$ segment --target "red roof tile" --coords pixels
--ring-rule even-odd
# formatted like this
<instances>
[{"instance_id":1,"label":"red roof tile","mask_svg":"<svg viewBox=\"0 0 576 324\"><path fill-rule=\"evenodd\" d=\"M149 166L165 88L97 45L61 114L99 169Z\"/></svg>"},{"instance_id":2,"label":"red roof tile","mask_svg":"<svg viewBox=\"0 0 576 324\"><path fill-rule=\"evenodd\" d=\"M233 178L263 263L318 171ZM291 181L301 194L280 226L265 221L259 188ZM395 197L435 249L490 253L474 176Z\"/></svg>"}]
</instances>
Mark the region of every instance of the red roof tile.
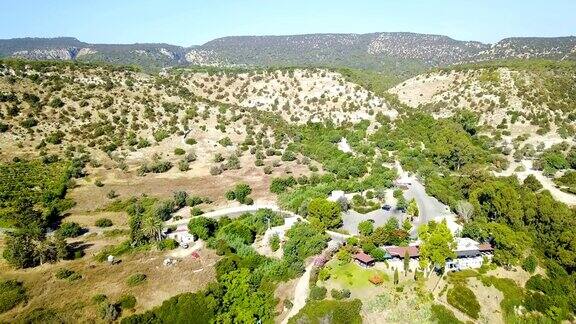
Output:
<instances>
[{"instance_id":1,"label":"red roof tile","mask_svg":"<svg viewBox=\"0 0 576 324\"><path fill-rule=\"evenodd\" d=\"M367 254L363 252L359 252L353 257L357 260L363 263L369 263L374 262L374 258Z\"/></svg>"},{"instance_id":2,"label":"red roof tile","mask_svg":"<svg viewBox=\"0 0 576 324\"><path fill-rule=\"evenodd\" d=\"M398 246L388 246L390 247L385 247L385 250L393 257L399 257L403 258L407 250L410 257L418 257L419 255L419 250L417 246L400 247Z\"/></svg>"}]
</instances>

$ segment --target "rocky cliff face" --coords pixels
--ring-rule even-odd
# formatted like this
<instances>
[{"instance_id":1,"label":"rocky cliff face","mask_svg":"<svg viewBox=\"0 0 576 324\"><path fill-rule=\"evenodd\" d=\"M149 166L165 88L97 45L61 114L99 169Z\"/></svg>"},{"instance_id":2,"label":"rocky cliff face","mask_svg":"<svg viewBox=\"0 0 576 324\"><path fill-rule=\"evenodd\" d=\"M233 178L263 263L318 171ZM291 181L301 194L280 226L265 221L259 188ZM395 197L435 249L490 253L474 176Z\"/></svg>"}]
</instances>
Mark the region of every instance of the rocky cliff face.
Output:
<instances>
[{"instance_id":1,"label":"rocky cliff face","mask_svg":"<svg viewBox=\"0 0 576 324\"><path fill-rule=\"evenodd\" d=\"M186 65L239 66L315 66L351 67L392 71L424 70L430 67L446 66L453 64L512 58L516 59L539 58L558 60L576 59L576 37L535 38L533 37L504 39L493 45L472 41L459 41L446 36L409 33L373 33L369 34L318 34L283 36L243 36L218 38L200 46L186 48L167 44L88 44L73 38L28 38L0 40L0 56L8 56L42 60L48 59L67 60L101 61L117 64L129 64L155 68Z\"/></svg>"}]
</instances>

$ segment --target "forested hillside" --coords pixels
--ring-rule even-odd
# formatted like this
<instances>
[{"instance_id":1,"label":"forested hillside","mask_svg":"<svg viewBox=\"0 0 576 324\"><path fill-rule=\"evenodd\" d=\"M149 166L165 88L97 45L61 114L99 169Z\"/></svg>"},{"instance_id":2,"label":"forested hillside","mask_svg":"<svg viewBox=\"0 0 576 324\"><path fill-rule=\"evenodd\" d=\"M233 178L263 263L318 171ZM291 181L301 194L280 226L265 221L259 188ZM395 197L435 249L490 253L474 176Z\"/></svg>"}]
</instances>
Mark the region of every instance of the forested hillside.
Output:
<instances>
[{"instance_id":1,"label":"forested hillside","mask_svg":"<svg viewBox=\"0 0 576 324\"><path fill-rule=\"evenodd\" d=\"M573 64L543 62L533 65L502 63L434 71L404 82L387 92L393 82L382 74L354 69L329 70L313 68L255 69L183 68L152 75L129 67L81 63L5 60L0 63L0 173L5 182L0 188L0 223L2 227L2 295L18 297L1 305L0 320L72 322L76 321L173 322L188 320L192 307L199 321L270 323L286 316L293 305L295 281L307 272L310 291L292 322L337 318L348 324L370 319L426 322L456 315L509 322L574 320L576 296L576 211L573 204L556 199L557 190L571 196L576 155L573 140ZM422 245L454 239L444 220L416 229L419 205L407 199L397 181L402 172L398 165L417 177L411 178L425 186L422 193L437 198L462 229L453 234L494 246L493 258L477 270L439 276L446 258L442 251L424 260L414 272L388 268L381 245L409 245L422 233ZM394 217L380 225L363 223L357 235L344 226L344 217L382 212L382 205L395 203L396 214L411 213L402 223ZM200 240L185 249L163 234L183 229ZM379 260L380 268L367 271L350 260L360 250ZM243 214L244 207L272 204L299 217L297 221L266 208ZM330 202L325 197L338 190L355 194L350 203ZM306 267L322 252L332 261L311 273ZM511 122L491 128L488 121L499 109ZM283 235L268 239L269 226L278 229L293 220ZM239 209L225 217L212 217L221 205ZM520 129L536 122L534 132L516 138L515 124ZM342 245L327 253L328 241L337 237ZM347 286L327 290L328 283L339 280ZM521 170L513 165L528 161L533 168ZM441 281L446 286L441 292L428 289ZM437 309L444 297L451 309ZM417 94L432 83L434 90ZM558 189L541 179L560 184ZM554 144L546 139L554 131Z\"/></svg>"}]
</instances>

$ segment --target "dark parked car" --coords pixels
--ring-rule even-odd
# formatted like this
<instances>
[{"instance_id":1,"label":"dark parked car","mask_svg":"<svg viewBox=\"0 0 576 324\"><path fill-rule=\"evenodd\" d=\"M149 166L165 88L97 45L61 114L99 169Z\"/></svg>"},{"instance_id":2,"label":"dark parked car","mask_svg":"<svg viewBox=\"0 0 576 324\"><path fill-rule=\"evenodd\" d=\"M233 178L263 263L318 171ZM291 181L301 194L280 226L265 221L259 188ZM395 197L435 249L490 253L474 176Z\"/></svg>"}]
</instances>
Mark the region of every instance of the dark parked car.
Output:
<instances>
[{"instance_id":1,"label":"dark parked car","mask_svg":"<svg viewBox=\"0 0 576 324\"><path fill-rule=\"evenodd\" d=\"M387 204L386 204L381 207L382 209L387 211L392 209L392 206Z\"/></svg>"}]
</instances>

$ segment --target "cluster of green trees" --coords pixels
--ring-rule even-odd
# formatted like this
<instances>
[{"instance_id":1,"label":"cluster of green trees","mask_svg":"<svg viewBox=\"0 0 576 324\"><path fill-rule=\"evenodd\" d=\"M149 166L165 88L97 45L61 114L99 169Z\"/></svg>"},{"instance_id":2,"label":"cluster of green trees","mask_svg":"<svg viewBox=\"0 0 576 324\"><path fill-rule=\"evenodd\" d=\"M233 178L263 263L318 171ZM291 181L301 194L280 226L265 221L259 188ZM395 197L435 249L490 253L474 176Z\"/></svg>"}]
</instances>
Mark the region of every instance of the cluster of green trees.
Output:
<instances>
[{"instance_id":1,"label":"cluster of green trees","mask_svg":"<svg viewBox=\"0 0 576 324\"><path fill-rule=\"evenodd\" d=\"M202 323L211 322L273 322L277 301L273 295L277 282L293 278L303 272L303 262L305 258L319 253L326 247L328 237L307 223L296 223L286 234L286 242L283 247L285 257L281 260L271 259L258 254L250 245L254 240L256 234L265 232L269 221L272 227L283 223L283 218L270 210L260 210L253 214L246 214L234 219L221 218L217 221L201 217L193 218L189 225L190 230L208 241L208 245L224 256L216 265L217 282L209 285L204 291L179 295L166 301L162 305L150 311L123 319L123 323L139 323L144 322L157 323L190 321L190 309L194 309L194 320Z\"/></svg>"},{"instance_id":2,"label":"cluster of green trees","mask_svg":"<svg viewBox=\"0 0 576 324\"><path fill-rule=\"evenodd\" d=\"M234 189L232 190L227 191L225 195L228 200L236 200L242 204L246 204L250 205L253 203L253 199L249 196L252 191L251 187L247 184L243 183L240 183L235 185Z\"/></svg>"},{"instance_id":3,"label":"cluster of green trees","mask_svg":"<svg viewBox=\"0 0 576 324\"><path fill-rule=\"evenodd\" d=\"M447 259L452 259L456 258L456 253L454 252L456 248L456 243L452 234L445 220L439 223L432 221L426 224L421 225L418 229L418 236L421 241L419 248L420 255L419 258L420 268L423 269L430 267L444 268L445 263Z\"/></svg>"},{"instance_id":4,"label":"cluster of green trees","mask_svg":"<svg viewBox=\"0 0 576 324\"><path fill-rule=\"evenodd\" d=\"M333 190L342 190L346 192L358 192L375 188L380 190L391 187L393 180L397 174L391 169L381 166L382 161L377 161L370 169L370 173L362 178L354 179L337 179L335 175L327 173L321 175L314 173L304 179L300 176L295 183L285 178L272 182L271 189L279 193L278 201L281 206L286 209L297 212L301 215L306 215L308 205L312 199L319 198L326 198ZM285 185L290 183L290 186ZM276 189L281 188L281 190Z\"/></svg>"},{"instance_id":5,"label":"cluster of green trees","mask_svg":"<svg viewBox=\"0 0 576 324\"><path fill-rule=\"evenodd\" d=\"M343 137L347 139L351 146L358 144L360 140L364 138L368 123L361 123L357 124L351 129L342 127L338 127L329 123L324 124L318 123L309 123L298 128L294 141L289 147L321 163L326 171L333 173L339 178L345 179L361 177L368 171L367 166L368 159L360 156L354 156L349 153L345 153L339 150L336 145Z\"/></svg>"},{"instance_id":6,"label":"cluster of green trees","mask_svg":"<svg viewBox=\"0 0 576 324\"><path fill-rule=\"evenodd\" d=\"M541 154L535 162L534 167L541 170L548 175L554 175L557 171L561 170L570 169L576 169L576 147L570 147L567 142L560 143L562 144L557 144L546 150Z\"/></svg>"},{"instance_id":7,"label":"cluster of green trees","mask_svg":"<svg viewBox=\"0 0 576 324\"><path fill-rule=\"evenodd\" d=\"M81 176L85 160L79 157L71 161L61 161L57 159L50 159L14 162L0 165L0 223L7 229L3 256L13 267L24 268L36 266L46 262L53 262L63 259L82 256L81 251L74 253L66 242L65 237L79 235L80 227L73 223L66 223L49 238L46 234L48 228L56 228L62 212L73 206L73 202L65 198L66 191L72 178L76 176Z\"/></svg>"},{"instance_id":8,"label":"cluster of green trees","mask_svg":"<svg viewBox=\"0 0 576 324\"><path fill-rule=\"evenodd\" d=\"M403 246L407 246L410 240L409 231L412 226L408 219L401 225L396 217L391 217L384 225L375 228L372 220L369 220L359 223L358 228L360 235L361 235L359 239L354 238L349 240L348 244L352 246L359 247L366 253L370 254L377 261L385 261L385 251L379 247L381 246L390 245Z\"/></svg>"},{"instance_id":9,"label":"cluster of green trees","mask_svg":"<svg viewBox=\"0 0 576 324\"><path fill-rule=\"evenodd\" d=\"M461 235L483 242L490 242L495 248L493 261L499 265L508 267L522 264L527 270L534 269L534 260L526 260L536 257L539 265L553 271L553 275L539 278L537 289L533 286L527 285L533 299L542 297L542 291L563 291L556 298L563 300L553 307L550 302L541 301L523 305L529 309L538 310L546 317L550 313L561 313L564 317L576 313L576 308L568 301L574 299L576 282L574 275L576 268L576 233L572 230L576 224L576 211L562 203L554 200L549 191L542 191L534 181L527 178L524 183L520 183L516 177L496 178L488 173L477 170L471 170L449 175L443 178L438 177L430 178L426 181L445 185L442 189L432 187L430 191L440 192L439 199L454 206L454 203L463 199L468 201L472 207L471 217L464 225ZM542 305L547 305L548 309L543 312ZM541 307L534 307L537 303ZM561 309L556 308L559 304Z\"/></svg>"},{"instance_id":10,"label":"cluster of green trees","mask_svg":"<svg viewBox=\"0 0 576 324\"><path fill-rule=\"evenodd\" d=\"M307 218L313 226L322 229L336 229L342 226L343 221L341 215L341 206L339 203L330 201L324 198L316 198L311 200L307 208Z\"/></svg>"}]
</instances>

